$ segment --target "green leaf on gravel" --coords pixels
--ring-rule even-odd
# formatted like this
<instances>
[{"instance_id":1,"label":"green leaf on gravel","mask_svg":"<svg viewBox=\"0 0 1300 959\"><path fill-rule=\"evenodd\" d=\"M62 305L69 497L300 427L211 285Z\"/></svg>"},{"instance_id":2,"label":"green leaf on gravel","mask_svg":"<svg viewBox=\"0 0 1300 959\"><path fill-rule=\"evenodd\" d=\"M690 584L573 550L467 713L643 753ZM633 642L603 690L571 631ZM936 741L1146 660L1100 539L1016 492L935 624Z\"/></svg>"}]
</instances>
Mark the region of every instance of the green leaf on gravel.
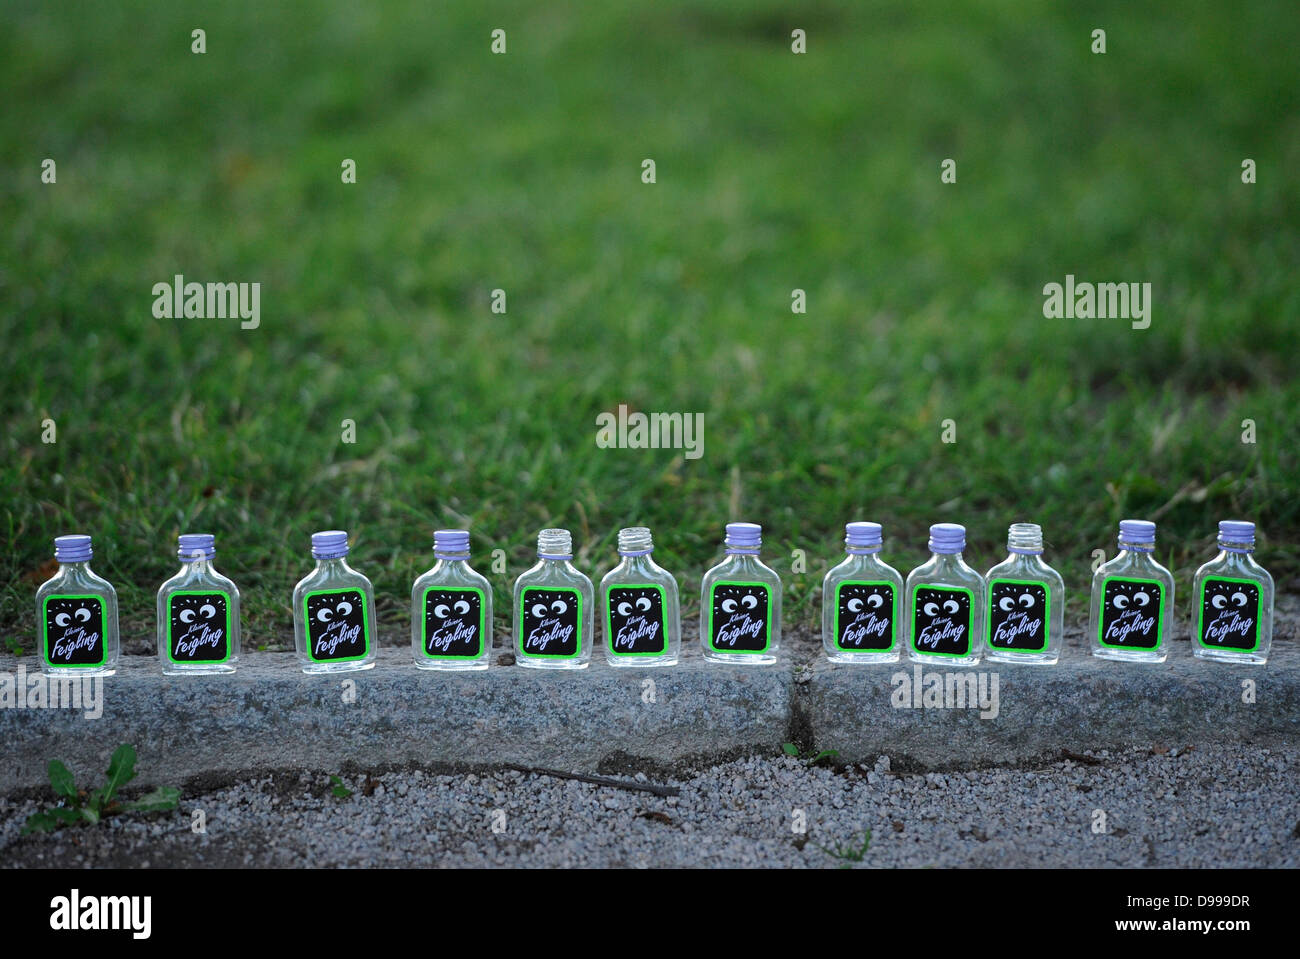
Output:
<instances>
[{"instance_id":1,"label":"green leaf on gravel","mask_svg":"<svg viewBox=\"0 0 1300 959\"><path fill-rule=\"evenodd\" d=\"M137 800L122 803L122 809L128 811L139 811L146 812L171 810L177 808L180 796L180 792L177 787L157 787L156 789Z\"/></svg>"},{"instance_id":2,"label":"green leaf on gravel","mask_svg":"<svg viewBox=\"0 0 1300 959\"><path fill-rule=\"evenodd\" d=\"M782 747L783 752L787 755L793 757L797 757L799 754L799 749L794 743L785 743Z\"/></svg>"},{"instance_id":3,"label":"green leaf on gravel","mask_svg":"<svg viewBox=\"0 0 1300 959\"><path fill-rule=\"evenodd\" d=\"M77 793L73 776L66 766L60 761L56 759L48 763L48 775L51 786L56 794L70 800L76 800Z\"/></svg>"}]
</instances>

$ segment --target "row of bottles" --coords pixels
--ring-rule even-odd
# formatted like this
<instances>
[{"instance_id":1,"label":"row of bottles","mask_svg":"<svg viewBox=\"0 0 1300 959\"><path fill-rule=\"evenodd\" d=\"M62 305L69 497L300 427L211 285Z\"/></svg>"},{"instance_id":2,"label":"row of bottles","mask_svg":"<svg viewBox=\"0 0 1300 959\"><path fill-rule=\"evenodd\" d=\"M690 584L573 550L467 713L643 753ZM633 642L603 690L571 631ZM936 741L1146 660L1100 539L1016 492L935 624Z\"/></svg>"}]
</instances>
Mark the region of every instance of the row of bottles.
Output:
<instances>
[{"instance_id":1,"label":"row of bottles","mask_svg":"<svg viewBox=\"0 0 1300 959\"><path fill-rule=\"evenodd\" d=\"M857 522L846 525L845 559L827 572L823 584L823 646L831 662L857 664L897 662L905 647L913 660L972 666L981 660L1054 665L1062 648L1065 593L1062 577L1043 560L1042 530L1035 524L1011 525L1007 557L982 576L964 562L965 527L940 523L930 527L930 558L906 577L882 561L883 535L879 523ZM514 582L513 646L519 666L557 669L585 668L593 652L594 619L601 617L606 659L612 666L670 666L678 661L681 637L677 580L654 561L651 530L633 526L618 533L619 563L601 579L598 604L591 580L574 567L570 532L545 528L538 536L538 561ZM177 541L181 570L161 586L157 600L157 641L164 673L231 673L240 653L240 598L235 583L214 569L215 542L212 534L183 534ZM1089 633L1094 656L1132 662L1164 662L1174 605L1174 576L1154 560L1155 523L1127 519L1120 523L1118 556L1099 567L1093 578ZM782 580L761 561L761 527L751 523L727 524L724 560L703 574L699 640L706 660L722 663L776 663L781 635ZM297 655L305 673L327 673L370 668L376 658L374 593L369 579L347 564L348 536L340 530L312 534L315 569L295 586L292 599ZM492 587L471 565L468 531L435 532L435 565L414 581L411 597L411 642L417 668L485 670L491 655ZM1193 646L1196 657L1227 662L1263 664L1271 647L1273 578L1253 560L1254 524L1229 520L1219 524L1219 554L1194 576ZM116 594L110 583L90 571L91 537L71 534L54 539L58 571L36 593L43 668L50 671L111 672L119 656Z\"/></svg>"}]
</instances>

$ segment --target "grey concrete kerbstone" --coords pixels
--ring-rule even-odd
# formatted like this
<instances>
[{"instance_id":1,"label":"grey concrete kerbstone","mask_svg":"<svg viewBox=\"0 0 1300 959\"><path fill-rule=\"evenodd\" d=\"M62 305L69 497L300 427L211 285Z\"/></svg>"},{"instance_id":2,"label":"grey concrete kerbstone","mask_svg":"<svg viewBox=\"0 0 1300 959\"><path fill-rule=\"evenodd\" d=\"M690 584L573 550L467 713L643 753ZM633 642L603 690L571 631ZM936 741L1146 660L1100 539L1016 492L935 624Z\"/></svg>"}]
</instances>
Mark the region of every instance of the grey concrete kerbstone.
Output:
<instances>
[{"instance_id":1,"label":"grey concrete kerbstone","mask_svg":"<svg viewBox=\"0 0 1300 959\"><path fill-rule=\"evenodd\" d=\"M46 761L59 757L81 778L102 772L113 749L125 741L137 746L142 781L169 782L197 774L285 767L335 771L352 762L364 767L406 763L468 765L511 763L589 772L629 758L663 766L705 756L778 749L790 715L790 664L764 668L709 665L693 650L676 667L634 670L609 668L598 653L586 671L552 671L496 666L470 674L415 670L409 648L383 648L372 670L325 677L303 675L291 653L247 653L232 676L165 677L153 657L124 657L116 675L104 678L103 715L94 720L68 709L0 709L4 761L0 765L0 789L46 783ZM355 682L355 702L344 702L345 680ZM654 702L645 702L645 679L654 680ZM39 666L32 656L20 660L33 675Z\"/></svg>"},{"instance_id":2,"label":"grey concrete kerbstone","mask_svg":"<svg viewBox=\"0 0 1300 959\"><path fill-rule=\"evenodd\" d=\"M1165 664L1143 665L1098 660L1076 646L1051 667L986 662L966 669L924 667L924 675L971 672L998 675L998 712L995 718L982 719L978 708L898 708L892 704L901 672L915 688L915 663L861 669L818 662L796 701L815 730L817 748L838 750L841 760L854 761L887 754L914 767L939 769L1014 763L1071 751L1139 746L1185 747L1199 743L1293 744L1300 742L1300 651L1291 644L1276 645L1266 666L1238 666L1200 661L1191 656L1188 643L1178 643ZM1243 680L1254 680L1254 704L1243 703Z\"/></svg>"},{"instance_id":3,"label":"grey concrete kerbstone","mask_svg":"<svg viewBox=\"0 0 1300 959\"><path fill-rule=\"evenodd\" d=\"M1195 661L1186 643L1178 643L1167 663L1154 666L1100 662L1076 646L1053 668L984 663L972 670L998 676L998 716L981 720L978 708L896 708L894 676L915 676L911 663L868 667L832 666L822 658L796 671L791 658L769 668L707 665L691 643L678 667L616 671L599 657L582 672L553 672L498 666L471 675L416 671L406 648L383 648L374 670L342 676L305 676L290 653L250 653L231 677L164 677L153 657L125 657L117 675L105 679L103 716L93 721L67 709L0 709L0 790L46 784L46 761L57 757L70 765L80 783L101 774L114 747L126 741L137 746L143 783L176 783L196 774L230 774L274 767L331 771L405 764L465 766L512 764L587 772L663 771L753 752L773 754L790 739L837 751L843 761L871 760L886 753L899 765L938 769L1016 763L1071 751L1139 746L1185 747L1199 743L1300 743L1300 650L1292 643L1277 644L1266 667L1241 667ZM1256 681L1255 703L1242 702L1244 678ZM356 682L355 703L344 702L344 679ZM11 676L19 663L36 673L33 656L6 664ZM654 679L654 703L644 702L645 679Z\"/></svg>"}]
</instances>

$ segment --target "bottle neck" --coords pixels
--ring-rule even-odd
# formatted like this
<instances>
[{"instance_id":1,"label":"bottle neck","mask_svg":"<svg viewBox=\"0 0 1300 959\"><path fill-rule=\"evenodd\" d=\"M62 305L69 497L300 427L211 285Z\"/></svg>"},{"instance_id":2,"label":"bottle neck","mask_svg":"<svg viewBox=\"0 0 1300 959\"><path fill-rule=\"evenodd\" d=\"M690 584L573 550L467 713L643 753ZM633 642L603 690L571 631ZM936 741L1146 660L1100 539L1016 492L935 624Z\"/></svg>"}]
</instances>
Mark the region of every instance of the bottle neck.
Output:
<instances>
[{"instance_id":1,"label":"bottle neck","mask_svg":"<svg viewBox=\"0 0 1300 959\"><path fill-rule=\"evenodd\" d=\"M346 557L327 557L329 558L317 557L316 572L326 574L348 571L350 568L346 561Z\"/></svg>"},{"instance_id":2,"label":"bottle neck","mask_svg":"<svg viewBox=\"0 0 1300 959\"><path fill-rule=\"evenodd\" d=\"M953 553L932 553L930 562L936 572L964 570L968 568L965 563L961 551Z\"/></svg>"},{"instance_id":3,"label":"bottle neck","mask_svg":"<svg viewBox=\"0 0 1300 959\"><path fill-rule=\"evenodd\" d=\"M616 568L620 573L629 575L646 574L659 571L660 567L654 562L651 551L620 552L620 561Z\"/></svg>"},{"instance_id":4,"label":"bottle neck","mask_svg":"<svg viewBox=\"0 0 1300 959\"><path fill-rule=\"evenodd\" d=\"M191 577L199 577L206 576L212 573L212 569L211 560L204 558L205 559L185 560L181 562L180 570L180 574Z\"/></svg>"},{"instance_id":5,"label":"bottle neck","mask_svg":"<svg viewBox=\"0 0 1300 959\"><path fill-rule=\"evenodd\" d=\"M539 554L539 564L543 569L561 571L567 573L576 573L576 570L571 561L571 558L564 558L557 556Z\"/></svg>"},{"instance_id":6,"label":"bottle neck","mask_svg":"<svg viewBox=\"0 0 1300 959\"><path fill-rule=\"evenodd\" d=\"M1257 567L1250 550L1242 549L1227 549L1220 543L1221 549L1215 561L1226 569L1250 570Z\"/></svg>"}]
</instances>

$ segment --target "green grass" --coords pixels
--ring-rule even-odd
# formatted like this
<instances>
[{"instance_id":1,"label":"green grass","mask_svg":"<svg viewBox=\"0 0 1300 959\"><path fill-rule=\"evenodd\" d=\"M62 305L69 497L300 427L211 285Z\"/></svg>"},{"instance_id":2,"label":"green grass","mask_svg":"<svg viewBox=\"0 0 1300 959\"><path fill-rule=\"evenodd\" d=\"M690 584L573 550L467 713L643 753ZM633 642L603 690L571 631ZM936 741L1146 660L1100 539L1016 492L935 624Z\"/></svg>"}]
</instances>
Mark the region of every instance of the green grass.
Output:
<instances>
[{"instance_id":1,"label":"green grass","mask_svg":"<svg viewBox=\"0 0 1300 959\"><path fill-rule=\"evenodd\" d=\"M529 563L538 527L572 527L581 568L597 575L610 565L620 525L654 526L660 562L685 577L686 612L730 518L762 522L772 565L788 574L792 549L808 552L808 573L788 575L787 619L812 624L821 572L838 557L844 521L871 517L886 524L886 558L905 570L923 559L927 523L964 521L978 568L999 560L1009 522L1040 522L1079 612L1092 549L1112 549L1116 520L1135 515L1160 521L1159 555L1185 582L1210 552L1217 519L1254 518L1264 534L1259 557L1291 591L1300 570L1296 355L1300 318L1300 89L1293 81L1300 17L1292 3L1097 3L1086 13L1049 2L955 4L941 14L901 3L820 2L810 5L703 2L316 5L7 4L0 16L0 218L0 402L5 428L0 476L0 629L31 642L36 574L58 532L94 533L97 569L118 585L125 621L151 630L153 591L172 572L178 531L217 532L220 566L243 589L250 645L283 636L313 529L346 527L393 636L436 527L469 525L476 555L506 549L509 575L494 577L498 620L509 615L509 581ZM1044 320L1042 287L1067 275L1154 284L1153 325L1138 332L1121 320ZM705 413L704 455L596 448L595 417L623 401L638 409ZM153 319L151 287L177 273L202 281L260 281L263 323ZM1092 27L1108 29L1108 53L1088 52ZM489 54L492 28L508 30L508 54ZM39 183L40 161L57 159L58 185ZM789 52L792 28L808 30L808 54ZM958 159L958 183L939 183L943 158ZM794 287L808 291L808 315L789 312ZM356 159L359 183L340 184L342 158ZM1259 183L1240 183L1242 158L1258 161ZM489 312L491 289L507 290L508 314ZM207 30L207 54L188 52L193 27ZM43 418L58 421L58 444L40 443ZM640 182L642 158L656 159L658 183ZM342 419L356 420L357 445L340 443ZM956 420L957 444L940 443L942 420ZM1240 442L1245 418L1257 422L1258 443Z\"/></svg>"}]
</instances>

